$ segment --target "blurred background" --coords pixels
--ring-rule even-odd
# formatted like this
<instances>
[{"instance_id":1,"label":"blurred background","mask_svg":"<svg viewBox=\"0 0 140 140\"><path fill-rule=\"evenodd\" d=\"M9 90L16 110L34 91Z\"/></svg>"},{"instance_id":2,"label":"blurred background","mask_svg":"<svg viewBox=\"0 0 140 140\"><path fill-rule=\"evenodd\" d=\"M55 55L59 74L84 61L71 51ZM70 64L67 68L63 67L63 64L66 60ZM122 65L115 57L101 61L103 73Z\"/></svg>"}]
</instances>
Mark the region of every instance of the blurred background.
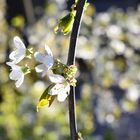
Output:
<instances>
[{"instance_id":1,"label":"blurred background","mask_svg":"<svg viewBox=\"0 0 140 140\"><path fill-rule=\"evenodd\" d=\"M78 43L76 63L79 69L77 75L76 99L78 130L82 133L84 140L139 140L140 136L140 4L140 0L119 0L115 1L111 0L96 0L94 1L90 0L91 4L88 8L83 17ZM46 107L37 112L36 111L36 105L41 95L49 83L47 76L44 78L34 72L26 76L23 84L19 89L15 88L15 83L9 79L10 68L4 63L9 61L9 54L13 49L13 37L16 35L20 36L23 40L27 47L33 47L35 51L40 50L45 43L50 47L55 57L66 63L69 44L70 35L64 36L60 33L54 34L53 30L59 19L66 15L73 2L72 0L4 0L0 0L0 140L69 140L69 127L67 101L63 103L56 101L54 103L50 108ZM29 63L30 67L34 68L36 64L33 58Z\"/></svg>"}]
</instances>

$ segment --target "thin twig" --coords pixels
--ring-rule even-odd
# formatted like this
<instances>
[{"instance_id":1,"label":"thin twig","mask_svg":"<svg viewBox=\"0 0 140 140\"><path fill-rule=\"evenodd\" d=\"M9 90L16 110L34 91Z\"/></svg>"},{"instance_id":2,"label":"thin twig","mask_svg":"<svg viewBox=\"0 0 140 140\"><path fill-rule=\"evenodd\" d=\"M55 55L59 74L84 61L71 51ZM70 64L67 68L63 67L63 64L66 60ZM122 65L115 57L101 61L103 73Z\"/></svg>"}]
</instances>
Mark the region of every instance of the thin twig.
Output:
<instances>
[{"instance_id":1,"label":"thin twig","mask_svg":"<svg viewBox=\"0 0 140 140\"><path fill-rule=\"evenodd\" d=\"M79 32L81 21L82 16L85 3L88 0L78 0L77 6L77 10L74 23L73 25L70 41L70 43L68 57L67 64L70 65L75 64L75 60L76 48L77 41L79 33ZM78 140L77 127L76 117L75 102L75 88L73 87L72 86L70 90L69 101L69 116L70 130L71 140Z\"/></svg>"}]
</instances>

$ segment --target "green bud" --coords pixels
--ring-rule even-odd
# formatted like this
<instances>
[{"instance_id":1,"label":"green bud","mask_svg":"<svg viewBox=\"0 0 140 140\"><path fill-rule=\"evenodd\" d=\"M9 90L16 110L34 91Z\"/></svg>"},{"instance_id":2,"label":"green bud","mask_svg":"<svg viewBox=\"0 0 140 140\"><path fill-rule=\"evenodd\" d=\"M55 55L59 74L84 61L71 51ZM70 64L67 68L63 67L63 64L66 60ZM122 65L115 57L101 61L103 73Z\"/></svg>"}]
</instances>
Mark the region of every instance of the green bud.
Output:
<instances>
[{"instance_id":1,"label":"green bud","mask_svg":"<svg viewBox=\"0 0 140 140\"><path fill-rule=\"evenodd\" d=\"M77 67L75 65L71 65L67 67L64 69L64 76L66 79L70 79L74 77L75 77L75 75L77 71Z\"/></svg>"},{"instance_id":2,"label":"green bud","mask_svg":"<svg viewBox=\"0 0 140 140\"><path fill-rule=\"evenodd\" d=\"M66 79L71 86L76 86L76 84L77 80L74 78L77 71L77 67L74 65L69 65L71 66L67 66L64 70L63 74Z\"/></svg>"},{"instance_id":3,"label":"green bud","mask_svg":"<svg viewBox=\"0 0 140 140\"><path fill-rule=\"evenodd\" d=\"M50 84L52 85L48 86L41 96L37 105L37 111L38 113L38 109L39 109L47 105L50 106L51 106L51 105L53 102L55 98L56 97L48 94L50 89L54 86L54 84Z\"/></svg>"},{"instance_id":4,"label":"green bud","mask_svg":"<svg viewBox=\"0 0 140 140\"><path fill-rule=\"evenodd\" d=\"M77 82L78 81L74 78L70 78L72 79L68 79L70 80L68 81L70 85L75 87Z\"/></svg>"},{"instance_id":5,"label":"green bud","mask_svg":"<svg viewBox=\"0 0 140 140\"><path fill-rule=\"evenodd\" d=\"M55 33L59 32L63 32L65 36L66 35L71 31L74 21L75 13L76 12L71 11L70 13L61 19L60 20L56 27L55 26L54 31Z\"/></svg>"}]
</instances>

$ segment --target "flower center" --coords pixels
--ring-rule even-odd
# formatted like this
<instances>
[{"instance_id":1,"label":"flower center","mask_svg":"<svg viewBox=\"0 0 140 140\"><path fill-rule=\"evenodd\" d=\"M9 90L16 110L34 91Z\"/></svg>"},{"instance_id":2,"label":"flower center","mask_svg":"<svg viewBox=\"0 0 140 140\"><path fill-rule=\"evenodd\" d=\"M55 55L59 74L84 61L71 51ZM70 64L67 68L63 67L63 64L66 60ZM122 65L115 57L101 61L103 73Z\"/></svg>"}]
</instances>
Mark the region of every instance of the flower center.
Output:
<instances>
[{"instance_id":1,"label":"flower center","mask_svg":"<svg viewBox=\"0 0 140 140\"><path fill-rule=\"evenodd\" d=\"M26 65L26 66L21 68L21 70L24 74L25 75L31 72L30 68Z\"/></svg>"}]
</instances>

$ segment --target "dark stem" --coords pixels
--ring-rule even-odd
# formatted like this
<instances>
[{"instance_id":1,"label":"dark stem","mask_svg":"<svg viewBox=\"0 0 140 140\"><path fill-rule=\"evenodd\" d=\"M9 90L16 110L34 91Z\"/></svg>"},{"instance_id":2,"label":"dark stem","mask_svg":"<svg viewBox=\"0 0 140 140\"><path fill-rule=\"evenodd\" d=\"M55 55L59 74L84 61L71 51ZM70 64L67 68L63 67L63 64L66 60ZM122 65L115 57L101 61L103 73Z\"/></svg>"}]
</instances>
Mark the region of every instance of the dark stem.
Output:
<instances>
[{"instance_id":1,"label":"dark stem","mask_svg":"<svg viewBox=\"0 0 140 140\"><path fill-rule=\"evenodd\" d=\"M68 57L67 64L70 65L75 64L75 60L76 48L77 41L79 33L79 32L81 21L82 16L84 9L85 2L88 0L78 0L77 6L77 10L74 23L73 25L70 41L70 43ZM70 90L69 101L69 118L70 130L71 140L78 140L77 127L76 117L75 100L75 88L73 87L72 86Z\"/></svg>"}]
</instances>

